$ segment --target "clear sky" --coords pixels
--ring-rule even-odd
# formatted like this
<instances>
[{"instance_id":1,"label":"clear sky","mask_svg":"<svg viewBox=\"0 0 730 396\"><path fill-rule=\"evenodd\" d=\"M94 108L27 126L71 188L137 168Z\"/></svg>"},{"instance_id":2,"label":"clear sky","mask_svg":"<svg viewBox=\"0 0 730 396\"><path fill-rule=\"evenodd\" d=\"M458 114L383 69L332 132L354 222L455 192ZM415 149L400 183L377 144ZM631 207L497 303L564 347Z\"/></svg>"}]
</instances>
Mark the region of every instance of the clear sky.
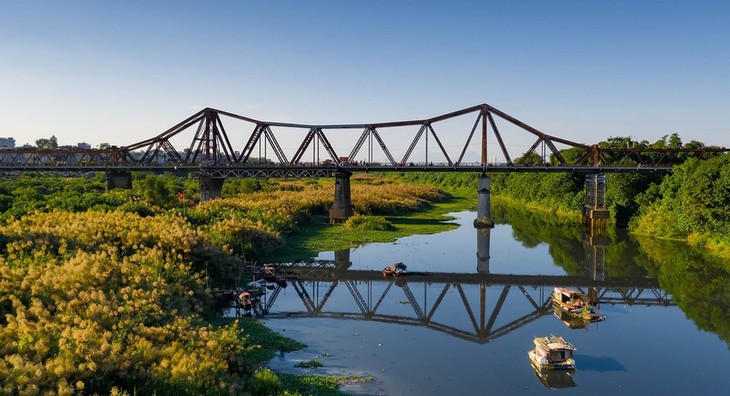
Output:
<instances>
[{"instance_id":1,"label":"clear sky","mask_svg":"<svg viewBox=\"0 0 730 396\"><path fill-rule=\"evenodd\" d=\"M0 0L0 137L13 136L19 145L55 135L60 144L99 143L126 145L158 134L204 107L213 107L262 120L328 124L372 122L425 118L482 103L489 104L549 134L591 144L615 135L653 141L675 132L686 142L696 139L705 143L730 147L730 1L392 1L58 1Z\"/></svg>"}]
</instances>

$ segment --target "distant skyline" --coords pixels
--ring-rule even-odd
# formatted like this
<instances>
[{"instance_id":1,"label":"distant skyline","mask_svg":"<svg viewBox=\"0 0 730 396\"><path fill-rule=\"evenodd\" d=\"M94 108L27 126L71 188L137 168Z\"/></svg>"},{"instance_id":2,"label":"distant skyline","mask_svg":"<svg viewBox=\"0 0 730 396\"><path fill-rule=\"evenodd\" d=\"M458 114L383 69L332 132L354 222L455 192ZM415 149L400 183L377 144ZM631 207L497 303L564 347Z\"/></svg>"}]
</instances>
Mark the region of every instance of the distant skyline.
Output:
<instances>
[{"instance_id":1,"label":"distant skyline","mask_svg":"<svg viewBox=\"0 0 730 396\"><path fill-rule=\"evenodd\" d=\"M326 124L374 122L427 118L482 103L489 104L549 134L584 143L595 143L615 135L653 142L675 132L686 142L697 140L709 145L730 146L730 135L726 115L730 106L730 3L722 1L624 1L602 2L566 1L466 1L444 2L406 1L131 1L119 2L73 1L69 2L0 0L0 137L14 137L18 146L55 135L62 146L80 143L126 145L157 135L204 107L212 107L262 120ZM522 147L532 142L506 139L511 144Z\"/></svg>"}]
</instances>

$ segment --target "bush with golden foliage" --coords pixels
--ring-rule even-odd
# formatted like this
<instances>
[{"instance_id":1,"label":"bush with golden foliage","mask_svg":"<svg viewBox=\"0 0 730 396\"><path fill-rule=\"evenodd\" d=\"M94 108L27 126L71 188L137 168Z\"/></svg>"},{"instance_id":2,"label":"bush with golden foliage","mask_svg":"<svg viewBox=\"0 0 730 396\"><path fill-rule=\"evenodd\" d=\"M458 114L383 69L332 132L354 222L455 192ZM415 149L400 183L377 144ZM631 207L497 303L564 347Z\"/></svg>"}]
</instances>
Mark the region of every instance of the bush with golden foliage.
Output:
<instances>
[{"instance_id":1,"label":"bush with golden foliage","mask_svg":"<svg viewBox=\"0 0 730 396\"><path fill-rule=\"evenodd\" d=\"M8 215L0 231L0 393L15 394L57 393L124 394L134 393L231 394L278 388L275 383L264 380L265 371L256 376L247 356L250 349L238 325L212 327L203 320L202 313L212 308L211 297L204 287L203 270L214 275L230 274L229 268L240 267L243 263L233 252L250 258L261 257L284 244L282 237L307 221L312 214L324 214L333 203L333 186L319 183L280 183L277 187L225 199L208 201L179 215L173 210L155 215L134 210L33 213L18 219ZM441 197L441 192L432 187L401 185L364 179L353 185L353 205L360 214L380 214L416 210Z\"/></svg>"},{"instance_id":2,"label":"bush with golden foliage","mask_svg":"<svg viewBox=\"0 0 730 396\"><path fill-rule=\"evenodd\" d=\"M177 216L142 217L120 212L75 213L54 212L36 214L12 221L0 229L6 240L6 253L0 260L0 378L5 379L0 386L4 393L42 393L48 391L61 394L69 394L82 390L89 393L110 393L113 386L131 392L231 393L240 390L253 369L245 357L246 350L237 326L214 328L204 324L201 314L211 304L200 274L192 269L190 256L208 242Z\"/></svg>"}]
</instances>

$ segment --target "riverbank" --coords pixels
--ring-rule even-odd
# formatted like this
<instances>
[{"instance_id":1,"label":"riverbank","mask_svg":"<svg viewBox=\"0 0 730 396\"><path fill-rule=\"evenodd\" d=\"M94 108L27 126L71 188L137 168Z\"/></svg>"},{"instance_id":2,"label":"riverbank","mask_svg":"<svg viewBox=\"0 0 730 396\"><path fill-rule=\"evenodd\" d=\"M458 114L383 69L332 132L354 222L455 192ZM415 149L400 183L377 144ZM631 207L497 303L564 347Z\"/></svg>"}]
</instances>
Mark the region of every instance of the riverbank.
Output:
<instances>
[{"instance_id":1,"label":"riverbank","mask_svg":"<svg viewBox=\"0 0 730 396\"><path fill-rule=\"evenodd\" d=\"M319 252L341 250L353 248L369 243L392 242L405 236L420 234L432 234L450 230L458 226L450 221L454 218L446 214L476 208L475 190L472 196L464 191L451 191L438 201L431 201L421 211L413 211L398 215L381 216L393 227L389 230L357 229L344 230L342 224L330 224L326 215L312 216L310 222L294 233L286 237L287 248L274 252L267 257L268 261L283 262L300 260L316 256Z\"/></svg>"}]
</instances>

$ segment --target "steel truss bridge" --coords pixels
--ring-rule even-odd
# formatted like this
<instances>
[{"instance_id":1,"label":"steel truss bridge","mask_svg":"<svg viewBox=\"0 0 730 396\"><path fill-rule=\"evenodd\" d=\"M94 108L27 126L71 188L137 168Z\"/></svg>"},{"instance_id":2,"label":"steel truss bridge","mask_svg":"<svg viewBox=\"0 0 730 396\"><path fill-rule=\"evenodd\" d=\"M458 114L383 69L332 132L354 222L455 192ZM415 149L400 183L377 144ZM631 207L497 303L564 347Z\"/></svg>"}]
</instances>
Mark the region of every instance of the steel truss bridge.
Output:
<instances>
[{"instance_id":1,"label":"steel truss bridge","mask_svg":"<svg viewBox=\"0 0 730 396\"><path fill-rule=\"evenodd\" d=\"M302 302L302 311L270 313L281 290L279 285L266 301L263 312L268 318L322 317L346 320L362 320L430 328L463 339L479 343L485 343L505 335L544 316L555 314L550 296L555 286L572 286L594 296L600 304L618 305L672 306L671 297L660 289L657 280L648 278L628 278L599 280L586 276L554 276L487 274L413 273L401 278L384 278L381 271L360 271L338 268L342 262L322 260L314 262L303 262L280 265L277 271L286 277ZM440 321L438 315L439 309L448 310L454 307L442 307L448 293L455 290L458 295L456 299L463 307L464 316L458 320L466 326ZM521 301L525 312L517 317L501 318L503 304L510 297ZM410 315L388 313L383 304L387 297L401 299L401 305L411 307ZM333 309L328 309L327 304L335 292L344 288L347 292L338 293L338 302ZM488 303L487 291L500 293L495 301ZM344 304L351 306L351 311L338 308ZM435 290L436 296L428 296Z\"/></svg>"},{"instance_id":2,"label":"steel truss bridge","mask_svg":"<svg viewBox=\"0 0 730 396\"><path fill-rule=\"evenodd\" d=\"M234 177L330 177L335 170L350 172L387 171L472 172L534 171L541 172L635 172L648 173L669 170L683 156L692 155L700 157L727 152L725 147L677 148L608 148L580 143L545 133L487 104L482 104L438 116L418 120L372 123L323 125L264 121L211 108L203 109L156 136L126 146L103 149L62 148L56 149L17 148L0 150L0 171L58 171L62 172L105 171L127 172L132 170L196 172L205 177L223 178ZM531 139L532 145L523 153L510 152L514 139ZM478 153L481 159L477 162L466 162L467 153ZM499 165L488 159L497 155L504 159Z\"/></svg>"}]
</instances>

